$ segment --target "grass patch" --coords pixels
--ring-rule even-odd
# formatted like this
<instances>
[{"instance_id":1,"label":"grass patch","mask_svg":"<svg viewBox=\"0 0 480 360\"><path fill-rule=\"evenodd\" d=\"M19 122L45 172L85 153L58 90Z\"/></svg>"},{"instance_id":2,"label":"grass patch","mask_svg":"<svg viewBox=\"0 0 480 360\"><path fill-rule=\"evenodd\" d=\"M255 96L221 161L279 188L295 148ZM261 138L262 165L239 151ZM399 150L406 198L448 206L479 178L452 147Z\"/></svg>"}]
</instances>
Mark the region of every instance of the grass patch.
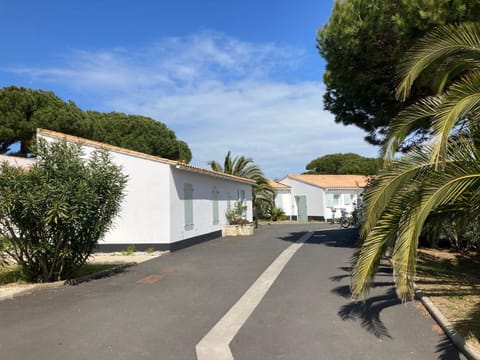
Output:
<instances>
[{"instance_id":1,"label":"grass patch","mask_svg":"<svg viewBox=\"0 0 480 360\"><path fill-rule=\"evenodd\" d=\"M422 249L419 253L417 267L417 277L416 284L434 303L439 309L455 327L457 331L480 351L480 257L474 254L461 254L438 250Z\"/></svg>"},{"instance_id":2,"label":"grass patch","mask_svg":"<svg viewBox=\"0 0 480 360\"><path fill-rule=\"evenodd\" d=\"M4 285L17 283L19 284L26 283L26 280L22 276L20 268L18 265L9 265L4 267L0 267L0 285ZM75 278L110 269L116 266L112 264L85 264L73 273L73 278Z\"/></svg>"},{"instance_id":3,"label":"grass patch","mask_svg":"<svg viewBox=\"0 0 480 360\"><path fill-rule=\"evenodd\" d=\"M118 265L110 264L85 264L77 270L73 275L73 278L84 276L94 273L106 270L108 270Z\"/></svg>"},{"instance_id":4,"label":"grass patch","mask_svg":"<svg viewBox=\"0 0 480 360\"><path fill-rule=\"evenodd\" d=\"M26 281L22 276L20 268L18 265L6 265L8 266L0 267L0 285L4 285L14 283L26 283Z\"/></svg>"}]
</instances>

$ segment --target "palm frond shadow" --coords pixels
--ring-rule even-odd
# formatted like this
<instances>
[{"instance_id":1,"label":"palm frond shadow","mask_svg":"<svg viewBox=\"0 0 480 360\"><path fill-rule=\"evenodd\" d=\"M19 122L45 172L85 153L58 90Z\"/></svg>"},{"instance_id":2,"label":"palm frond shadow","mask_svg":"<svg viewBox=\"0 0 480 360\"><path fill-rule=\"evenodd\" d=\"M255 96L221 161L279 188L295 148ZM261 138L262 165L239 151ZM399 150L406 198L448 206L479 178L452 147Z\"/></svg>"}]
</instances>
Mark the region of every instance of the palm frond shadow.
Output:
<instances>
[{"instance_id":1,"label":"palm frond shadow","mask_svg":"<svg viewBox=\"0 0 480 360\"><path fill-rule=\"evenodd\" d=\"M387 328L381 320L380 315L383 310L387 308L401 304L401 302L397 296L394 288L390 288L385 295L375 296L367 298L365 301L354 301L341 307L338 314L341 319L345 321L349 320L360 321L360 325L378 338L391 338Z\"/></svg>"},{"instance_id":2,"label":"palm frond shadow","mask_svg":"<svg viewBox=\"0 0 480 360\"><path fill-rule=\"evenodd\" d=\"M358 240L358 229L337 229L339 230L324 231L318 231L306 242L310 244L315 244L324 245L329 247L352 248L356 248L356 244Z\"/></svg>"},{"instance_id":3,"label":"palm frond shadow","mask_svg":"<svg viewBox=\"0 0 480 360\"><path fill-rule=\"evenodd\" d=\"M304 234L305 236L305 231L299 231L297 232L292 232L290 233L286 236L281 236L277 238L279 239L290 242L297 242Z\"/></svg>"},{"instance_id":4,"label":"palm frond shadow","mask_svg":"<svg viewBox=\"0 0 480 360\"><path fill-rule=\"evenodd\" d=\"M445 335L444 334L441 341L437 344L436 348L436 352L438 355L438 359L441 360L459 360L461 359L459 350L454 346L449 338Z\"/></svg>"}]
</instances>

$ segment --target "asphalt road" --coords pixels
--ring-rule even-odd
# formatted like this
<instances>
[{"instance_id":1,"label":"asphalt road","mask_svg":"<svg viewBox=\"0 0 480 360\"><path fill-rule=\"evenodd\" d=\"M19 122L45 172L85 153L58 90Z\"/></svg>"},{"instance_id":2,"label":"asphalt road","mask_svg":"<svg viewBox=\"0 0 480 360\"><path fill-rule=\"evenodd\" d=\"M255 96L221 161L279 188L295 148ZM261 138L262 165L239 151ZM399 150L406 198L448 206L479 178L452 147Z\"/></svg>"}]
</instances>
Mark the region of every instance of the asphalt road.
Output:
<instances>
[{"instance_id":1,"label":"asphalt road","mask_svg":"<svg viewBox=\"0 0 480 360\"><path fill-rule=\"evenodd\" d=\"M365 302L351 302L349 295L349 266L356 234L355 230L327 230L327 224L264 226L251 237L226 238L211 241L151 260L112 277L78 285L38 291L32 294L0 302L0 359L157 359L196 359L195 346L237 301L280 254L308 231L316 232L292 257L261 301L230 343L231 352L236 360L299 359L464 359L430 319L423 315L415 303L401 304L395 295L389 266L382 266L371 294Z\"/></svg>"}]
</instances>

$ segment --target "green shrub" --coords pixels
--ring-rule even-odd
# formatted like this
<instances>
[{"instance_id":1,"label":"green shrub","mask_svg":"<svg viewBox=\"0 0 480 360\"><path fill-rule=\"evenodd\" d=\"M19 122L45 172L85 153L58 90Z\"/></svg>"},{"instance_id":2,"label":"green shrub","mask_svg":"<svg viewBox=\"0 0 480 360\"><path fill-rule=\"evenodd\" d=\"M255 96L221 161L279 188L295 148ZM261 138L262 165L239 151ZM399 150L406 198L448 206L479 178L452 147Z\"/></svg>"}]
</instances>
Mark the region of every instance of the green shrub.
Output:
<instances>
[{"instance_id":1,"label":"green shrub","mask_svg":"<svg viewBox=\"0 0 480 360\"><path fill-rule=\"evenodd\" d=\"M69 145L64 142L55 142L50 144L40 140L37 147L38 162L27 171L3 163L0 167L0 237L4 238L9 245L5 251L21 266L23 274L29 281L46 282L67 278L87 260L99 240L109 229L119 211L127 178L123 175L119 166L114 165L106 151L94 151L88 160L84 160L81 145Z\"/></svg>"},{"instance_id":2,"label":"green shrub","mask_svg":"<svg viewBox=\"0 0 480 360\"><path fill-rule=\"evenodd\" d=\"M284 220L285 218L285 213L283 209L282 208L278 208L274 206L273 206L269 209L268 213L270 220L275 221Z\"/></svg>"},{"instance_id":3,"label":"green shrub","mask_svg":"<svg viewBox=\"0 0 480 360\"><path fill-rule=\"evenodd\" d=\"M230 225L242 225L247 224L250 222L249 221L245 219L244 215L247 209L247 205L245 205L240 202L235 202L234 207L230 209L227 210L225 215Z\"/></svg>"},{"instance_id":4,"label":"green shrub","mask_svg":"<svg viewBox=\"0 0 480 360\"><path fill-rule=\"evenodd\" d=\"M130 256L134 254L136 252L136 248L135 245L131 244L132 245L128 245L127 248L122 251L122 255L126 256Z\"/></svg>"},{"instance_id":5,"label":"green shrub","mask_svg":"<svg viewBox=\"0 0 480 360\"><path fill-rule=\"evenodd\" d=\"M6 252L7 248L8 250L9 245L8 241L3 237L0 237L0 267L6 266L8 263L8 256Z\"/></svg>"}]
</instances>

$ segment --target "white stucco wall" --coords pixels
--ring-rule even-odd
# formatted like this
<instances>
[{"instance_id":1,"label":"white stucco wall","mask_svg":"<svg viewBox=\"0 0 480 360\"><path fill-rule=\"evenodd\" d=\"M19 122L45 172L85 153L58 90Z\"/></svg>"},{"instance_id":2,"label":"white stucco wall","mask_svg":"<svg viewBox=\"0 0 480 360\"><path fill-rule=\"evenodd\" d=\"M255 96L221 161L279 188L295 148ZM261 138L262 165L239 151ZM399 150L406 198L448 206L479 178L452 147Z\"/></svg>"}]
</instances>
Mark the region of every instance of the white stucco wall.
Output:
<instances>
[{"instance_id":1,"label":"white stucco wall","mask_svg":"<svg viewBox=\"0 0 480 360\"><path fill-rule=\"evenodd\" d=\"M344 188L342 189L328 189L325 191L339 196L339 204L334 206L337 210L335 213L335 217L337 218L341 217L341 213L340 209L345 209L348 215L353 212L354 208L353 202L359 205L360 199L360 195L364 189L360 188ZM325 219L332 219L332 207L325 207ZM351 200L350 205L345 199L348 196Z\"/></svg>"},{"instance_id":2,"label":"white stucco wall","mask_svg":"<svg viewBox=\"0 0 480 360\"><path fill-rule=\"evenodd\" d=\"M292 200L291 190L289 189L278 189L276 190L275 201L275 206L283 209L287 217L287 218L292 215L294 215L295 208L293 207Z\"/></svg>"},{"instance_id":3,"label":"white stucco wall","mask_svg":"<svg viewBox=\"0 0 480 360\"><path fill-rule=\"evenodd\" d=\"M290 186L291 190L291 200L293 204L293 210L290 211L293 216L298 215L298 211L297 206L295 202L295 196L306 196L307 204L307 216L325 216L325 200L324 189L311 185L305 183L291 178L285 177L278 182ZM287 215L291 215L288 212Z\"/></svg>"},{"instance_id":4,"label":"white stucco wall","mask_svg":"<svg viewBox=\"0 0 480 360\"><path fill-rule=\"evenodd\" d=\"M28 168L32 166L35 162L35 159L27 158L16 157L14 156L0 155L0 163L6 162L10 165L12 166L24 168Z\"/></svg>"},{"instance_id":5,"label":"white stucco wall","mask_svg":"<svg viewBox=\"0 0 480 360\"><path fill-rule=\"evenodd\" d=\"M178 169L172 166L171 169L171 178L172 186L170 192L171 234L172 243L174 242L221 230L223 225L228 223L225 215L229 198L232 209L237 200L237 196L239 189L245 192L245 199L247 206L247 219L252 222L252 186L248 184L244 183L206 175L183 169ZM184 222L185 218L185 212L183 200L185 182L191 184L193 188L193 229L186 231ZM213 225L213 206L212 195L214 188L218 195L218 203L219 225Z\"/></svg>"}]
</instances>

